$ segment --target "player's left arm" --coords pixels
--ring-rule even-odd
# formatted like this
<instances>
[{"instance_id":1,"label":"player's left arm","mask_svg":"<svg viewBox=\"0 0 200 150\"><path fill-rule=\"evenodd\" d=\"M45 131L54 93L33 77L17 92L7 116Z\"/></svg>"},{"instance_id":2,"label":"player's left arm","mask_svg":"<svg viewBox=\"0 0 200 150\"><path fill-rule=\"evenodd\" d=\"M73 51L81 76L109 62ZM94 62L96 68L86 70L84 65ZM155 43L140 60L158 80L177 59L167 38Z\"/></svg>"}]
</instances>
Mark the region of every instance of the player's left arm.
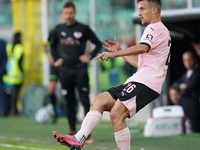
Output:
<instances>
[{"instance_id":1,"label":"player's left arm","mask_svg":"<svg viewBox=\"0 0 200 150\"><path fill-rule=\"evenodd\" d=\"M131 65L135 67L136 68L138 68L138 57L134 55L129 55L131 56L123 56L122 58L126 61Z\"/></svg>"},{"instance_id":2,"label":"player's left arm","mask_svg":"<svg viewBox=\"0 0 200 150\"><path fill-rule=\"evenodd\" d=\"M52 30L50 33L50 34L47 40L44 40L42 44L42 48L45 53L47 56L51 65L54 66L55 61L54 60L54 59L51 54L50 52L51 51L47 49L49 48L47 48L50 43L52 36L54 31Z\"/></svg>"},{"instance_id":3,"label":"player's left arm","mask_svg":"<svg viewBox=\"0 0 200 150\"><path fill-rule=\"evenodd\" d=\"M94 45L95 43L95 48L90 52L86 52L82 55L79 57L79 60L83 63L87 63L87 64L89 63L91 59L93 59L100 50L102 48L102 44L101 43L96 36L92 30L88 27L86 29L87 36L86 38L90 40Z\"/></svg>"},{"instance_id":4,"label":"player's left arm","mask_svg":"<svg viewBox=\"0 0 200 150\"><path fill-rule=\"evenodd\" d=\"M94 44L95 44L96 47L92 50L88 56L90 59L94 58L98 52L99 52L102 47L102 44L97 37L93 31L88 27L87 30L87 38Z\"/></svg>"},{"instance_id":5,"label":"player's left arm","mask_svg":"<svg viewBox=\"0 0 200 150\"><path fill-rule=\"evenodd\" d=\"M59 38L57 33L59 32L57 31L59 27L58 24L54 29L51 34L51 37L49 43L50 41L50 49L51 55L54 61L57 61L60 57L59 53L58 52L57 47L59 43Z\"/></svg>"}]
</instances>

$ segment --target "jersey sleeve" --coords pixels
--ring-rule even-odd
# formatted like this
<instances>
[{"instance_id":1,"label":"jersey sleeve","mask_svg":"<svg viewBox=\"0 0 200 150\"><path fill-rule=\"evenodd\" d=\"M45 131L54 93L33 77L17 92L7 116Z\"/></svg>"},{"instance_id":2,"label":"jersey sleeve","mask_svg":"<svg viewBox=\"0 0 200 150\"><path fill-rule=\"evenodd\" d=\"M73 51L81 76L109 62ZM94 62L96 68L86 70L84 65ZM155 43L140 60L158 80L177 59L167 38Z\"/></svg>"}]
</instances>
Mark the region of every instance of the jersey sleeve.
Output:
<instances>
[{"instance_id":1,"label":"jersey sleeve","mask_svg":"<svg viewBox=\"0 0 200 150\"><path fill-rule=\"evenodd\" d=\"M51 32L49 41L50 43L50 47L51 53L55 61L56 60L59 58L59 54L57 50L57 46L59 45L59 38L57 33L58 31L57 30L58 26L56 26L54 30Z\"/></svg>"},{"instance_id":2,"label":"jersey sleeve","mask_svg":"<svg viewBox=\"0 0 200 150\"><path fill-rule=\"evenodd\" d=\"M87 28L87 38L94 44L95 44L96 47L94 49L91 53L90 56L91 54L91 59L95 57L98 52L99 52L102 47L102 45L98 38L97 37L92 30L88 27Z\"/></svg>"},{"instance_id":3,"label":"jersey sleeve","mask_svg":"<svg viewBox=\"0 0 200 150\"><path fill-rule=\"evenodd\" d=\"M54 30L51 30L50 32L47 40L43 40L43 44L48 45L50 44L51 38L53 35Z\"/></svg>"},{"instance_id":4,"label":"jersey sleeve","mask_svg":"<svg viewBox=\"0 0 200 150\"><path fill-rule=\"evenodd\" d=\"M153 48L157 39L156 29L152 26L150 25L148 25L145 29L141 39L139 43L139 44L143 44L148 46L149 48L148 52L151 48Z\"/></svg>"},{"instance_id":5,"label":"jersey sleeve","mask_svg":"<svg viewBox=\"0 0 200 150\"><path fill-rule=\"evenodd\" d=\"M56 29L54 29L50 31L49 36L47 40L50 42L52 38L53 34L54 36L54 30Z\"/></svg>"}]
</instances>

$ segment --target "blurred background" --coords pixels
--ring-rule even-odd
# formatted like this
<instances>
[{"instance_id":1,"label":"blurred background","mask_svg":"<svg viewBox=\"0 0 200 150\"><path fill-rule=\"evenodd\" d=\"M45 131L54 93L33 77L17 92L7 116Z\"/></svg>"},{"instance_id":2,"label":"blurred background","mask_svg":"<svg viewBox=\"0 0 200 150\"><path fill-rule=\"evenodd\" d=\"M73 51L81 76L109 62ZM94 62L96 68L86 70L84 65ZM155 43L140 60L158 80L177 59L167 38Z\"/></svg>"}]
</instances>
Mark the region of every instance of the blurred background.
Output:
<instances>
[{"instance_id":1,"label":"blurred background","mask_svg":"<svg viewBox=\"0 0 200 150\"><path fill-rule=\"evenodd\" d=\"M18 110L23 112L23 101L28 101L29 97L35 96L30 91L30 95L25 95L28 86L32 84L46 88L48 87L49 65L48 60L41 48L41 44L48 36L49 31L53 29L59 22L59 17L64 4L67 0L0 0L0 38L5 40L7 43L11 42L14 32L19 31L22 33L23 44L25 48L25 76L22 89L18 98ZM172 37L171 62L167 78L163 87L162 95L153 103L140 112L138 116L136 115L135 119L139 121L145 121L150 114L152 109L157 106L167 105L171 104L168 97L167 91L172 82L176 80L185 70L185 69L182 63L182 55L186 50L193 49L190 43L191 41L200 42L200 0L162 0L162 20L169 29ZM92 27L100 40L107 38L111 40L116 36L119 40L122 47L124 48L138 44L142 32L145 28L140 24L140 20L137 15L137 6L134 0L77 0L73 0L76 6L77 15L76 16L76 20ZM121 58L103 62L100 61L96 62L92 61L91 65L88 70L90 74L91 94L91 99L98 94L106 90L110 87L123 83L126 79L136 71L136 69L128 64ZM57 94L60 95L60 86L58 86ZM43 106L47 104L46 100L40 104ZM60 96L60 103L62 103L62 96ZM106 50L102 48L102 51ZM141 114L144 117L140 117Z\"/></svg>"}]
</instances>

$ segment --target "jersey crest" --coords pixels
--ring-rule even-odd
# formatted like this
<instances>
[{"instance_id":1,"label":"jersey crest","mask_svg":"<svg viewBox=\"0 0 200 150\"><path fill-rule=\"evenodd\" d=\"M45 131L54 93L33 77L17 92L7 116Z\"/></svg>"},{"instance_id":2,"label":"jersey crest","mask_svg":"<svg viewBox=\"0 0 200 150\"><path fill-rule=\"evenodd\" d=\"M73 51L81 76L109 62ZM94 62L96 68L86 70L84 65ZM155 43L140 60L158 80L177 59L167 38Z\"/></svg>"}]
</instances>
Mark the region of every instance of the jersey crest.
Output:
<instances>
[{"instance_id":1,"label":"jersey crest","mask_svg":"<svg viewBox=\"0 0 200 150\"><path fill-rule=\"evenodd\" d=\"M78 39L82 37L82 33L80 32L75 31L73 35L74 35L74 37Z\"/></svg>"}]
</instances>

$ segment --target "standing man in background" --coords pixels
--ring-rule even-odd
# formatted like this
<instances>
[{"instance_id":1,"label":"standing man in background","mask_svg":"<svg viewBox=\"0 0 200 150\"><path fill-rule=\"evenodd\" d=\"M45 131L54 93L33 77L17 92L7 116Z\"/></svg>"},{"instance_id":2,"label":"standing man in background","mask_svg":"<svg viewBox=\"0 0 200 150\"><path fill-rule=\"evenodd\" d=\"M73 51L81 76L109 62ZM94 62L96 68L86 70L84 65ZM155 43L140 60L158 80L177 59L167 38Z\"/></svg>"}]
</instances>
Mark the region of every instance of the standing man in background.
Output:
<instances>
[{"instance_id":1,"label":"standing man in background","mask_svg":"<svg viewBox=\"0 0 200 150\"><path fill-rule=\"evenodd\" d=\"M5 67L7 60L6 48L6 44L5 41L4 41L0 39L0 116L2 116L6 114L7 112L7 105L5 95L4 89L3 76L6 72L5 71Z\"/></svg>"},{"instance_id":2,"label":"standing man in background","mask_svg":"<svg viewBox=\"0 0 200 150\"><path fill-rule=\"evenodd\" d=\"M188 119L191 125L191 128L193 132L200 132L200 99L199 101L200 95L200 65L199 65L197 56L191 51L186 51L183 55L183 64L187 71L176 81L174 82L172 86L180 91L180 99L179 106L180 104L183 108L186 120Z\"/></svg>"},{"instance_id":3,"label":"standing man in background","mask_svg":"<svg viewBox=\"0 0 200 150\"><path fill-rule=\"evenodd\" d=\"M50 42L51 46L51 52L53 57L59 61L55 62L56 66L60 66L59 71L59 77L62 87L62 93L66 99L66 103L67 115L70 128L70 134L76 134L76 123L77 105L77 101L75 95L75 88L77 88L79 94L80 100L84 108L85 115L87 114L90 108L89 93L89 79L87 69L89 63L91 59L95 57L100 50L102 46L101 42L98 39L90 28L86 25L80 23L75 20L76 11L75 6L71 1L65 3L63 10L63 15L66 21L66 24L60 24L55 27L54 33ZM85 48L87 40L90 40L96 46L92 52L88 53L85 52ZM86 142L91 143L93 140L89 135ZM60 44L59 52L55 48ZM60 64L56 63L61 61L62 60Z\"/></svg>"}]
</instances>

